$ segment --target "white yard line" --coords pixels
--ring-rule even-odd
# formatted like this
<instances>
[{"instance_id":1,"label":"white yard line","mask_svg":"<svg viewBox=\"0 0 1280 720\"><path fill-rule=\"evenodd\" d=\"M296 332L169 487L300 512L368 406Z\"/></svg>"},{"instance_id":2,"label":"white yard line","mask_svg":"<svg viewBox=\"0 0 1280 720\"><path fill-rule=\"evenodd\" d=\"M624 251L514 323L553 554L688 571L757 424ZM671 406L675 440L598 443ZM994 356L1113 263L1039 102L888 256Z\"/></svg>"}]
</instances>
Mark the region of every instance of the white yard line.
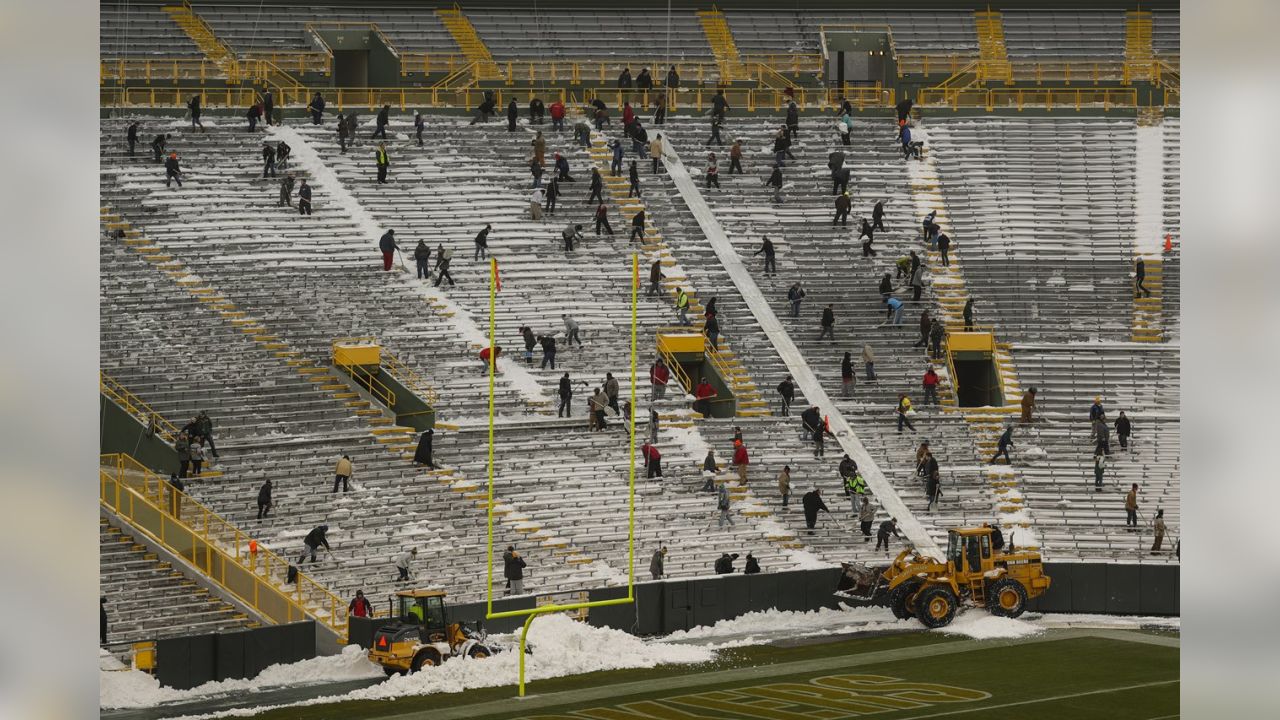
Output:
<instances>
[{"instance_id":1,"label":"white yard line","mask_svg":"<svg viewBox=\"0 0 1280 720\"><path fill-rule=\"evenodd\" d=\"M1027 705L1091 696L1180 683L1179 679L1159 681L1088 691L1000 704L914 716L915 720L923 720L931 718L961 715Z\"/></svg>"}]
</instances>

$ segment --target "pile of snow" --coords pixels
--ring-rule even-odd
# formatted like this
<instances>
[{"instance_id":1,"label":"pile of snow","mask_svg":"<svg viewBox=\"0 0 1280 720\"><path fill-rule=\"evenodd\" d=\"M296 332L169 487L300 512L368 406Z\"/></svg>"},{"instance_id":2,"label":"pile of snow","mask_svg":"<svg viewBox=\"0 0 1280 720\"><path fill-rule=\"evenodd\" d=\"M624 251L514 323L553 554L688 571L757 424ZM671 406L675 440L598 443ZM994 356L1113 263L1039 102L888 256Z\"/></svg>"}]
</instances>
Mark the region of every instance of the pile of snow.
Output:
<instances>
[{"instance_id":1,"label":"pile of snow","mask_svg":"<svg viewBox=\"0 0 1280 720\"><path fill-rule=\"evenodd\" d=\"M853 607L843 606L839 609L825 608L809 612L771 610L750 613L709 626L701 626L673 633L664 639L669 642L695 642L719 649L759 644L775 639L889 630L909 630L920 629L915 620L897 620L889 609L878 607Z\"/></svg>"},{"instance_id":2,"label":"pile of snow","mask_svg":"<svg viewBox=\"0 0 1280 720\"><path fill-rule=\"evenodd\" d=\"M950 625L934 631L949 635L960 635L979 640L1028 637L1044 632L1044 628L1024 619L1017 619L995 616L981 610L970 610L957 615Z\"/></svg>"},{"instance_id":3,"label":"pile of snow","mask_svg":"<svg viewBox=\"0 0 1280 720\"><path fill-rule=\"evenodd\" d=\"M211 682L189 690L178 690L161 686L155 676L133 669L118 671L103 670L100 674L100 707L105 708L127 708L152 707L162 703L189 700L195 697L259 691L278 686L335 682L383 676L382 668L368 661L364 650L356 645L348 645L337 655L319 657L291 664L269 666L253 679L237 679Z\"/></svg>"},{"instance_id":4,"label":"pile of snow","mask_svg":"<svg viewBox=\"0 0 1280 720\"><path fill-rule=\"evenodd\" d=\"M688 664L708 662L715 658L714 651L707 648L658 642L648 642L620 630L593 627L561 615L551 615L535 621L530 628L529 641L535 648L533 653L526 656L526 680L531 681L606 670L653 667L662 664ZM483 660L455 659L411 675L393 677L381 684L356 690L341 697L316 698L307 704L320 704L343 700L382 700L407 696L462 692L469 689L515 684L518 676L519 653L512 651L499 653ZM514 643L514 635L494 637Z\"/></svg>"},{"instance_id":5,"label":"pile of snow","mask_svg":"<svg viewBox=\"0 0 1280 720\"><path fill-rule=\"evenodd\" d=\"M1136 629L1146 627L1157 627L1175 630L1180 629L1180 617L1112 615L1057 613L1039 615L1028 615L1037 625L1047 628L1081 627L1111 629Z\"/></svg>"},{"instance_id":6,"label":"pile of snow","mask_svg":"<svg viewBox=\"0 0 1280 720\"><path fill-rule=\"evenodd\" d=\"M1021 449L1020 454L1022 460L1044 459L1048 457L1047 451L1041 447L1037 446L1028 446Z\"/></svg>"}]
</instances>

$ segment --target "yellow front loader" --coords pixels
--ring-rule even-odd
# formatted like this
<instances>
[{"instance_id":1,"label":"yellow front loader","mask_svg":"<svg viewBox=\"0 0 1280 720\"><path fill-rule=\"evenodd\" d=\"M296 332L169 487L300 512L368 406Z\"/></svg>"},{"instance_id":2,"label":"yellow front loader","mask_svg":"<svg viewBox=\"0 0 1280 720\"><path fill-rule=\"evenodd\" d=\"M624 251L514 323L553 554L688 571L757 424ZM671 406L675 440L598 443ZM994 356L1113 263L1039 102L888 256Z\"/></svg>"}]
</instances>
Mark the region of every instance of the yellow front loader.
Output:
<instances>
[{"instance_id":1,"label":"yellow front loader","mask_svg":"<svg viewBox=\"0 0 1280 720\"><path fill-rule=\"evenodd\" d=\"M1033 551L1017 551L1012 547L995 547L992 528L985 527L949 530L946 557L942 560L921 556L913 547L902 551L888 567L870 567L855 563L846 563L837 591L838 596L873 602L886 597L895 616L901 619L915 617L928 628L944 627L951 622L961 602L986 609L994 615L1015 618L1025 612L1027 600L1040 596L1050 586L1051 580L1044 572L1040 553Z\"/></svg>"}]
</instances>

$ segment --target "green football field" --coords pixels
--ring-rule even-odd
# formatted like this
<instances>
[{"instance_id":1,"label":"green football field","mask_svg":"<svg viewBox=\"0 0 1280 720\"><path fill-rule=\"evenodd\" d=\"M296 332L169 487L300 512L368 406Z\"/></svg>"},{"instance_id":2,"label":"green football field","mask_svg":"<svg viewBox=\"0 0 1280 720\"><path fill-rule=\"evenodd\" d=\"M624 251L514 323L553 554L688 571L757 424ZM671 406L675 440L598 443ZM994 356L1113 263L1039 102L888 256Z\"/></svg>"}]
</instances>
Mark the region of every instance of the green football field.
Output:
<instances>
[{"instance_id":1,"label":"green football field","mask_svg":"<svg viewBox=\"0 0 1280 720\"><path fill-rule=\"evenodd\" d=\"M929 633L909 633L824 642L798 641L785 647L761 646L724 651L715 663L605 672L530 683L526 699L516 699L514 686L419 697L284 709L263 714L263 718L329 718L345 720L430 717L434 720L527 718L546 720L597 720L737 718L795 720L830 720L868 716L890 720L909 718L1034 718L1038 720L1105 718L1160 720L1179 716L1179 638L1176 634L1107 630L1072 629L1051 631L1026 639L977 641Z\"/></svg>"}]
</instances>

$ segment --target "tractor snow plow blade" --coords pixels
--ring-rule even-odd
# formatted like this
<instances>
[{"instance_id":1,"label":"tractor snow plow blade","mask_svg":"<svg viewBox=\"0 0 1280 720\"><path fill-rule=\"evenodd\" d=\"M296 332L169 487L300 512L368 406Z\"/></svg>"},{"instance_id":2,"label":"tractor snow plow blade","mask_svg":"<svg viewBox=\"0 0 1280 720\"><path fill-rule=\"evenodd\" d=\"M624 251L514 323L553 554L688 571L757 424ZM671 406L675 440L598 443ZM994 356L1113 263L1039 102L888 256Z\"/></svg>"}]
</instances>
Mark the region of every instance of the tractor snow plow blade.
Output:
<instances>
[{"instance_id":1,"label":"tractor snow plow blade","mask_svg":"<svg viewBox=\"0 0 1280 720\"><path fill-rule=\"evenodd\" d=\"M835 594L839 597L865 602L873 602L883 595L888 586L888 582L884 575L885 567L874 567L859 563L842 563L842 574L836 589Z\"/></svg>"}]
</instances>

